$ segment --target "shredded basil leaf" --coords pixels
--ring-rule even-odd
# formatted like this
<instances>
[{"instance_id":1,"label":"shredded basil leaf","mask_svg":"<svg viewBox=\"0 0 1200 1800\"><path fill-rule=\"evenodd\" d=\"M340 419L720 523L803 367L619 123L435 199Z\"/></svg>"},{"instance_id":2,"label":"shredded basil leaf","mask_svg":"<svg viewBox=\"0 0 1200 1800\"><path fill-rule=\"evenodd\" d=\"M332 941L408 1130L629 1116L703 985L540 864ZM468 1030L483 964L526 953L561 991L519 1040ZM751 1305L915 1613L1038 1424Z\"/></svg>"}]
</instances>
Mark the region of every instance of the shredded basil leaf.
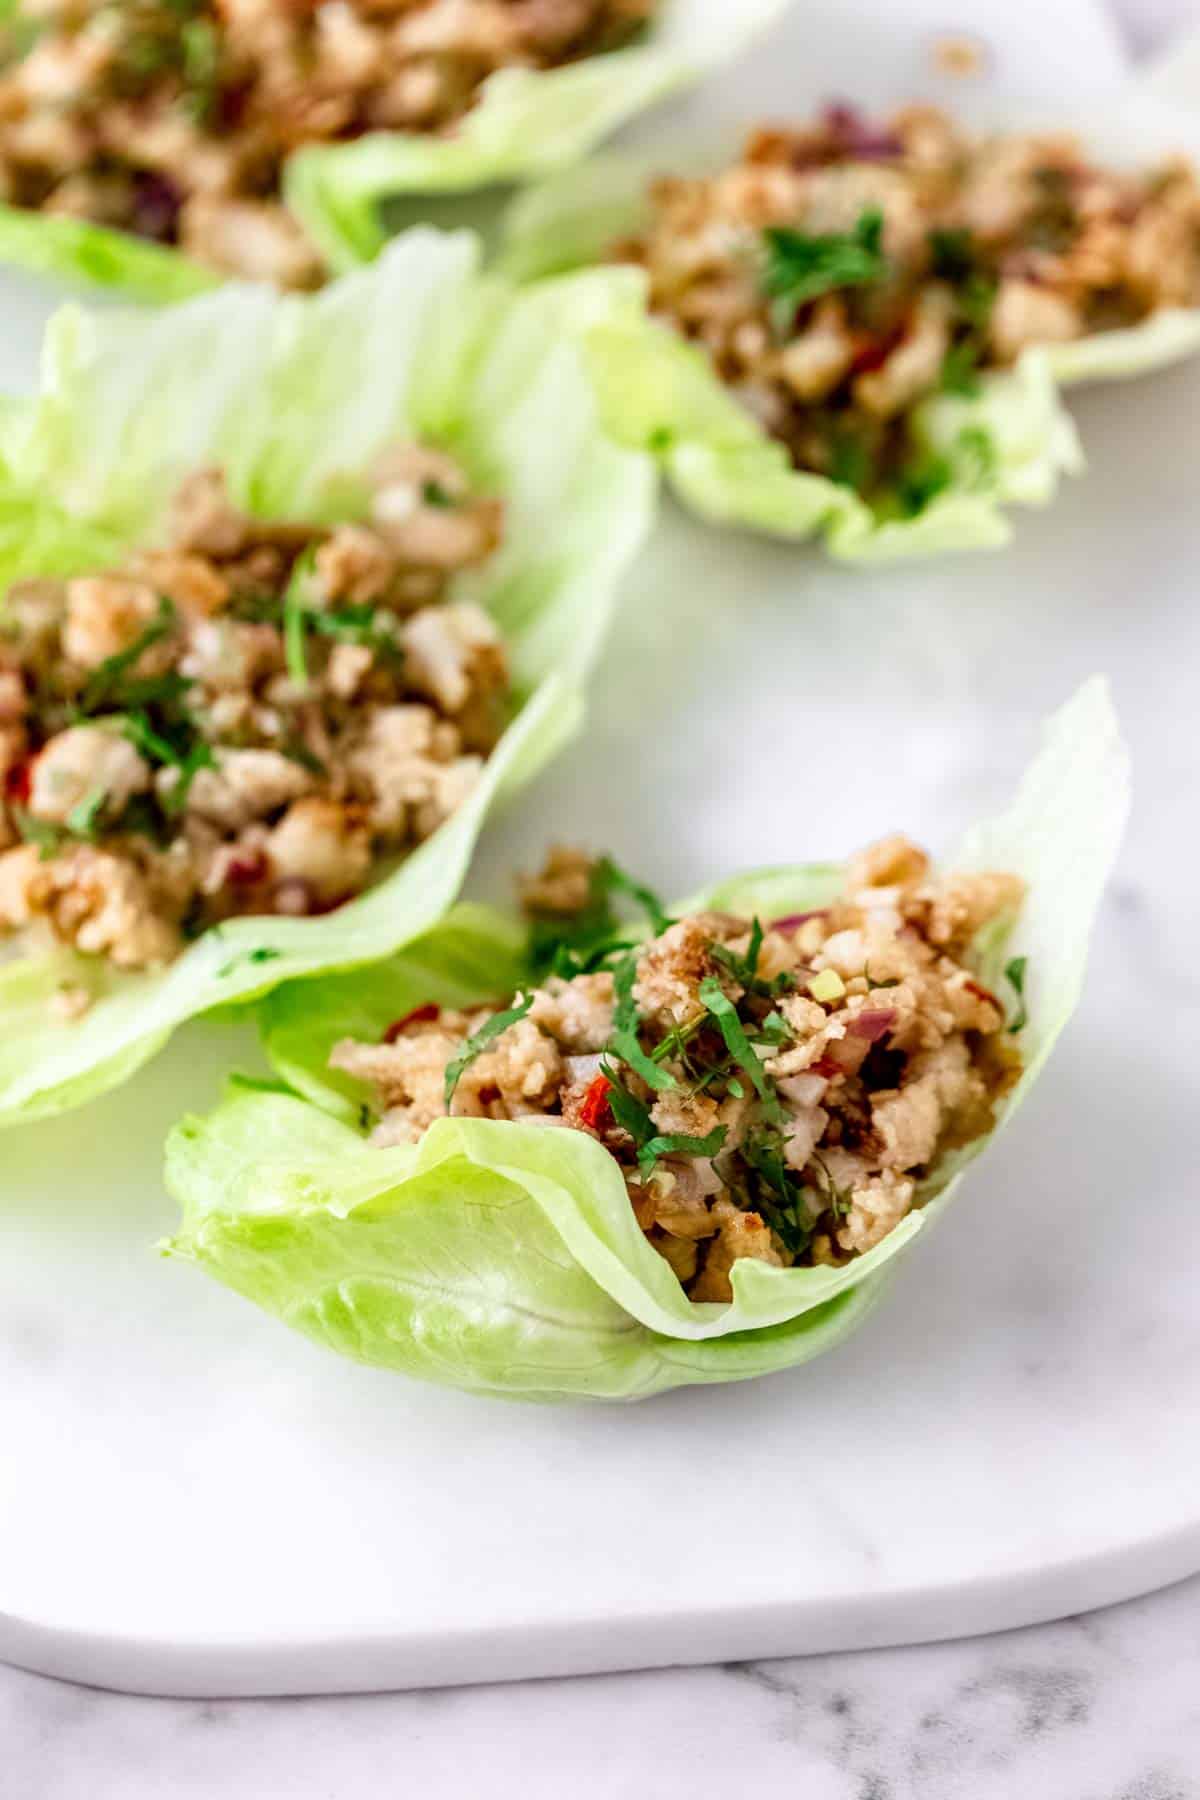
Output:
<instances>
[{"instance_id":1,"label":"shredded basil leaf","mask_svg":"<svg viewBox=\"0 0 1200 1800\"><path fill-rule=\"evenodd\" d=\"M655 1135L638 1147L638 1163L644 1174L650 1172L661 1157L671 1154L682 1154L711 1158L718 1154L726 1140L728 1129L720 1124L702 1137L680 1133Z\"/></svg>"},{"instance_id":2,"label":"shredded basil leaf","mask_svg":"<svg viewBox=\"0 0 1200 1800\"><path fill-rule=\"evenodd\" d=\"M942 363L940 378L940 388L944 392L967 397L976 396L980 390L979 368L980 358L978 347L968 339L951 346L947 351Z\"/></svg>"},{"instance_id":3,"label":"shredded basil leaf","mask_svg":"<svg viewBox=\"0 0 1200 1800\"><path fill-rule=\"evenodd\" d=\"M307 688L309 681L305 649L305 627L311 610L308 604L309 580L313 564L312 552L307 552L296 561L282 601L282 611L286 666L291 679L296 686L302 689Z\"/></svg>"},{"instance_id":4,"label":"shredded basil leaf","mask_svg":"<svg viewBox=\"0 0 1200 1800\"><path fill-rule=\"evenodd\" d=\"M782 1110L769 1077L748 1039L733 1003L725 994L716 978L709 976L702 981L699 988L699 996L720 1031L730 1055L749 1077L768 1117L777 1122L782 1116Z\"/></svg>"},{"instance_id":5,"label":"shredded basil leaf","mask_svg":"<svg viewBox=\"0 0 1200 1800\"><path fill-rule=\"evenodd\" d=\"M132 668L146 651L170 632L176 620L176 608L166 595L160 595L156 617L123 649L101 662L88 678L77 705L79 714L86 715L102 710L113 710L121 704L116 695L126 670Z\"/></svg>"},{"instance_id":6,"label":"shredded basil leaf","mask_svg":"<svg viewBox=\"0 0 1200 1800\"><path fill-rule=\"evenodd\" d=\"M468 1038L460 1055L447 1066L445 1074L444 1103L449 1112L455 1090L463 1074L473 1061L507 1029L527 1016L534 1003L535 994L531 991L517 996L512 1007L494 1015L475 1033Z\"/></svg>"},{"instance_id":7,"label":"shredded basil leaf","mask_svg":"<svg viewBox=\"0 0 1200 1800\"><path fill-rule=\"evenodd\" d=\"M657 1092L678 1086L674 1076L662 1068L643 1050L637 1035L638 1013L633 991L637 970L638 952L636 948L628 951L613 971L615 1003L612 1033L604 1054L615 1057L636 1073Z\"/></svg>"}]
</instances>

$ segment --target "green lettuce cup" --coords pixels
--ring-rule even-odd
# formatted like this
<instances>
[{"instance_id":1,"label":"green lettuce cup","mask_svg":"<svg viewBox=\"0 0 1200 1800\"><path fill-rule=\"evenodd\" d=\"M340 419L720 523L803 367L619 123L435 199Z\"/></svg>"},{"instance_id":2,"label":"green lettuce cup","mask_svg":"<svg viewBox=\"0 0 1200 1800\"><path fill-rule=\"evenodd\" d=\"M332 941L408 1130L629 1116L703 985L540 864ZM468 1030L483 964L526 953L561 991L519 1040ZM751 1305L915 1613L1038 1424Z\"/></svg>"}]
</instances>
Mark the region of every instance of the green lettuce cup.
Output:
<instances>
[{"instance_id":1,"label":"green lettuce cup","mask_svg":"<svg viewBox=\"0 0 1200 1800\"><path fill-rule=\"evenodd\" d=\"M389 1022L428 1002L456 1006L510 991L529 975L523 930L504 914L465 905L381 969L276 989L261 1008L266 1048L286 1086L237 1083L210 1117L183 1120L167 1142L166 1181L183 1212L178 1232L165 1247L327 1347L368 1363L480 1393L522 1399L637 1399L680 1385L747 1378L805 1361L838 1343L877 1301L908 1248L948 1206L985 1138L939 1159L912 1212L873 1248L844 1265L781 1268L747 1259L733 1264L729 1303L693 1302L638 1227L620 1168L599 1142L582 1132L479 1118L441 1118L415 1144L372 1149L363 1140L365 1090L327 1066L331 1047L347 1035L378 1041ZM995 985L1014 957L1024 958L1026 1019L1017 1029L1023 1069L998 1118L1003 1126L1035 1082L1081 994L1090 930L1122 832L1128 803L1128 761L1105 686L1093 679L1051 720L1044 744L1007 812L971 832L949 869L1006 870L1024 878L1027 896L1014 926L974 946L979 979ZM768 918L826 906L841 890L842 868L825 864L760 871L720 883L677 910L710 906Z\"/></svg>"},{"instance_id":2,"label":"green lettuce cup","mask_svg":"<svg viewBox=\"0 0 1200 1800\"><path fill-rule=\"evenodd\" d=\"M442 134L378 131L340 143L314 144L297 150L283 163L282 197L333 275L375 259L397 226L388 223L388 204L541 178L585 155L616 129L656 102L695 82L729 58L782 10L784 0L747 0L734 17L714 0L662 0L650 23L631 45L547 70L504 68L487 79L476 102L451 131ZM178 302L215 285L222 277L179 250L82 219L0 205L0 263L70 284L153 305Z\"/></svg>"},{"instance_id":3,"label":"green lettuce cup","mask_svg":"<svg viewBox=\"0 0 1200 1800\"><path fill-rule=\"evenodd\" d=\"M611 615L617 584L641 545L653 512L654 472L646 460L616 448L601 430L574 334L629 304L624 278L606 271L519 291L481 272L475 239L420 229L397 241L377 265L305 299L238 285L155 314L63 310L47 334L42 395L0 415L0 590L19 578L111 568L133 548L155 545L179 479L202 466L221 466L235 502L252 515L327 523L362 517L365 469L384 446L410 440L448 450L479 488L505 501L502 546L455 591L489 611L507 648L516 710L468 799L407 858L357 898L323 917L241 916L207 930L163 969L130 971L67 948L29 954L0 968L0 1124L11 1124L75 1107L128 1078L188 1017L259 994L275 982L380 960L431 928L454 901L480 828L493 805L531 777L581 723L584 679ZM91 1002L81 1018L62 1020L53 1002L64 988Z\"/></svg>"},{"instance_id":4,"label":"green lettuce cup","mask_svg":"<svg viewBox=\"0 0 1200 1800\"><path fill-rule=\"evenodd\" d=\"M1164 303L1135 324L1091 328L1071 341L1051 342L1058 325L1047 320L1045 342L1026 349L1012 366L951 380L948 358L943 385L964 391L933 393L909 413L910 459L919 479L901 507L867 504L852 487L795 466L786 450L719 379L707 352L652 319L599 332L589 346L589 358L610 431L656 454L680 500L707 519L792 539L820 538L834 557L870 561L1002 545L1012 536L1006 507L1048 504L1064 475L1082 474L1085 459L1059 390L1073 384L1143 375L1200 349L1200 308ZM738 155L734 141L664 145L650 154L606 154L518 195L508 212L500 263L516 280L604 261L622 241L639 238L655 221L650 182L666 170L704 178L729 168ZM1111 119L1048 118L1018 106L986 122L1002 131L1075 131L1108 168L1161 165L1166 154L1198 145L1188 120L1130 94ZM863 180L879 153L880 130L846 108L845 130L863 136ZM769 160L737 171L768 178L775 167ZM969 240L969 233L951 232L940 236ZM889 178L885 154L878 179Z\"/></svg>"},{"instance_id":5,"label":"green lettuce cup","mask_svg":"<svg viewBox=\"0 0 1200 1800\"><path fill-rule=\"evenodd\" d=\"M1061 476L1081 474L1085 465L1078 434L1060 399L1053 358L1042 348L1026 352L1013 370L984 374L971 395L936 393L915 407L908 422L915 458L938 470L937 489L910 518L882 515L847 485L795 467L786 449L742 406L718 376L705 352L646 315L606 326L588 336L587 359L607 427L618 441L654 453L681 502L714 524L747 528L794 541L820 539L831 556L848 561L877 562L1006 545L1013 535L1006 506L1044 506L1055 496ZM598 263L618 240L636 234L648 221L647 183L667 165L704 173L721 165L711 150L688 157L609 154L531 189L510 206L499 265L513 279L526 280Z\"/></svg>"}]
</instances>

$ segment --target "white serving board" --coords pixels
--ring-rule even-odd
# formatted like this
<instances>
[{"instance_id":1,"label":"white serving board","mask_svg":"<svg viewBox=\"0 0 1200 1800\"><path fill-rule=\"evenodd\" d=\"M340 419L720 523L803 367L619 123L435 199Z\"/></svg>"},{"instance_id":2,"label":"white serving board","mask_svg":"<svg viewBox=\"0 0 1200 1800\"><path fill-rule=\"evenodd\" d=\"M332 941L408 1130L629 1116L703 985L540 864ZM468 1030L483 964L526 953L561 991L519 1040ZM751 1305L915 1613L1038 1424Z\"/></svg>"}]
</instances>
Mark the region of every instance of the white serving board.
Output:
<instances>
[{"instance_id":1,"label":"white serving board","mask_svg":"<svg viewBox=\"0 0 1200 1800\"><path fill-rule=\"evenodd\" d=\"M527 1409L426 1388L324 1355L189 1268L160 1262L151 1246L174 1222L159 1180L159 1144L180 1111L213 1103L222 1069L256 1055L249 1035L198 1024L126 1090L77 1114L0 1140L0 1656L75 1679L154 1692L217 1694L380 1688L851 1647L993 1629L1099 1605L1200 1567L1200 1212L1194 1153L1200 1038L1196 953L1200 509L1196 509L1200 364L1078 402L1093 467L1050 514L1022 516L1012 551L874 574L839 571L807 553L707 531L670 514L638 573L596 683L590 732L487 837L475 887L493 894L554 835L601 845L675 892L739 865L839 854L900 823L938 849L1007 796L1043 716L1093 669L1108 669L1135 756L1138 800L1125 854L1097 933L1090 993L1038 1093L855 1338L824 1360L753 1385L684 1391L635 1408ZM1110 54L1067 7L1081 64Z\"/></svg>"}]
</instances>

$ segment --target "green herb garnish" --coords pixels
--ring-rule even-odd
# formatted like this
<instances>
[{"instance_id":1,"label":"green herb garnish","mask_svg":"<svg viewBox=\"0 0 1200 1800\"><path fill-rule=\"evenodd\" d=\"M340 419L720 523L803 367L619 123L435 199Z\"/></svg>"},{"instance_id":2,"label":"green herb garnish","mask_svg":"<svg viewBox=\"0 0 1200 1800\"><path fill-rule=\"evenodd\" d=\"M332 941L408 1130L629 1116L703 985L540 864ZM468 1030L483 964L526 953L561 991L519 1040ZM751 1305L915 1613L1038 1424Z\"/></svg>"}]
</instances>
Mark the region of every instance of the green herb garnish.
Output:
<instances>
[{"instance_id":1,"label":"green herb garnish","mask_svg":"<svg viewBox=\"0 0 1200 1800\"><path fill-rule=\"evenodd\" d=\"M484 1050L510 1027L526 1017L534 1004L535 994L532 991L516 996L513 1006L492 1016L467 1040L460 1055L448 1064L445 1072L444 1103L449 1112L456 1087L467 1068Z\"/></svg>"},{"instance_id":2,"label":"green herb garnish","mask_svg":"<svg viewBox=\"0 0 1200 1800\"><path fill-rule=\"evenodd\" d=\"M949 458L938 452L928 451L913 458L899 470L895 480L895 492L902 516L914 517L921 513L941 494L952 486L954 474Z\"/></svg>"},{"instance_id":3,"label":"green herb garnish","mask_svg":"<svg viewBox=\"0 0 1200 1800\"><path fill-rule=\"evenodd\" d=\"M886 279L889 265L882 249L883 215L878 206L863 210L851 233L808 234L790 227L769 227L762 233L766 255L761 277L762 291L773 301L772 316L778 329L788 329L798 306L832 290L871 285Z\"/></svg>"},{"instance_id":4,"label":"green herb garnish","mask_svg":"<svg viewBox=\"0 0 1200 1800\"><path fill-rule=\"evenodd\" d=\"M1025 997L1025 979L1028 959L1025 955L1011 959L1005 966L1003 974L1017 996L1018 1006L1016 1014L1007 1026L1010 1033L1019 1033L1028 1022L1028 1013Z\"/></svg>"},{"instance_id":5,"label":"green herb garnish","mask_svg":"<svg viewBox=\"0 0 1200 1800\"><path fill-rule=\"evenodd\" d=\"M613 905L614 894L622 893L633 899L644 915L652 934L656 935L672 923L656 894L634 880L607 855L595 863L590 871L588 904L581 912L571 915L534 917L530 928L529 951L534 973L540 977L549 973L568 979L601 966L615 955L625 955L629 946L629 932L622 925Z\"/></svg>"},{"instance_id":6,"label":"green herb garnish","mask_svg":"<svg viewBox=\"0 0 1200 1800\"><path fill-rule=\"evenodd\" d=\"M637 1033L639 1015L633 994L638 962L638 951L633 947L617 964L613 972L615 1003L612 1033L604 1054L615 1057L640 1076L650 1086L658 1092L678 1086L675 1077L656 1063L642 1048Z\"/></svg>"},{"instance_id":7,"label":"green herb garnish","mask_svg":"<svg viewBox=\"0 0 1200 1800\"><path fill-rule=\"evenodd\" d=\"M313 564L313 557L310 551L299 558L294 566L282 602L282 615L286 665L290 678L297 687L306 690L309 680L305 649L305 628L312 609L309 605L309 580Z\"/></svg>"},{"instance_id":8,"label":"green herb garnish","mask_svg":"<svg viewBox=\"0 0 1200 1800\"><path fill-rule=\"evenodd\" d=\"M77 705L80 714L87 715L103 710L117 710L124 702L119 697L119 690L126 671L134 666L146 651L169 634L176 622L176 608L166 595L160 595L157 615L125 648L101 662L88 678Z\"/></svg>"},{"instance_id":9,"label":"green herb garnish","mask_svg":"<svg viewBox=\"0 0 1200 1800\"><path fill-rule=\"evenodd\" d=\"M452 509L456 503L453 495L440 481L431 478L424 481L421 490L421 498L424 505L439 509Z\"/></svg>"},{"instance_id":10,"label":"green herb garnish","mask_svg":"<svg viewBox=\"0 0 1200 1800\"><path fill-rule=\"evenodd\" d=\"M634 1141L639 1167L644 1175L649 1173L661 1157L672 1153L710 1157L720 1152L727 1135L727 1128L719 1125L702 1137L681 1133L663 1134L656 1132L649 1108L623 1087L609 1064L602 1062L601 1071L609 1085L606 1097L615 1122Z\"/></svg>"},{"instance_id":11,"label":"green herb garnish","mask_svg":"<svg viewBox=\"0 0 1200 1800\"><path fill-rule=\"evenodd\" d=\"M105 789L100 788L91 791L68 812L65 822L67 831L74 836L87 839L94 837L97 819L107 797Z\"/></svg>"},{"instance_id":12,"label":"green herb garnish","mask_svg":"<svg viewBox=\"0 0 1200 1800\"><path fill-rule=\"evenodd\" d=\"M940 378L940 387L943 392L968 397L976 396L980 390L979 370L980 358L978 348L971 340L963 340L948 348L942 363Z\"/></svg>"},{"instance_id":13,"label":"green herb garnish","mask_svg":"<svg viewBox=\"0 0 1200 1800\"><path fill-rule=\"evenodd\" d=\"M723 1037L727 1050L734 1061L749 1077L768 1117L777 1122L783 1115L772 1084L758 1056L750 1043L733 1002L726 995L715 977L708 976L699 985L699 996Z\"/></svg>"}]
</instances>

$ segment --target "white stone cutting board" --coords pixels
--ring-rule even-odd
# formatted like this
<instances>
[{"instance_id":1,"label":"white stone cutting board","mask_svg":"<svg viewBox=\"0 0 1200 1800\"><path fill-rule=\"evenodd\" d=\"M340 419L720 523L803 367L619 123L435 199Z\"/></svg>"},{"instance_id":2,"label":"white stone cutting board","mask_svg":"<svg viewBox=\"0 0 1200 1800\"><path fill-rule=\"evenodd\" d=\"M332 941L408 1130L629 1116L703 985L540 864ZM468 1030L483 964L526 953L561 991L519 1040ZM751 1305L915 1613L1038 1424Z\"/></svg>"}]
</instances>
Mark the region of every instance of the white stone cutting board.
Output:
<instances>
[{"instance_id":1,"label":"white stone cutting board","mask_svg":"<svg viewBox=\"0 0 1200 1800\"><path fill-rule=\"evenodd\" d=\"M594 842L674 892L739 865L840 854L896 824L945 849L975 815L1003 804L1045 714L1094 669L1109 670L1134 753L1138 795L1126 850L1097 933L1090 992L1039 1091L854 1339L818 1363L747 1386L689 1390L634 1408L525 1409L426 1388L326 1356L188 1268L160 1262L151 1246L174 1220L159 1181L159 1144L180 1111L213 1103L222 1069L256 1055L250 1037L194 1025L134 1085L86 1110L0 1139L0 1656L82 1680L155 1692L226 1694L418 1685L869 1645L986 1630L1092 1607L1200 1567L1200 1197L1194 1144L1200 1101L1200 991L1196 947L1200 509L1200 364L1079 400L1092 468L1049 514L1022 516L1012 551L876 574L835 570L811 554L702 530L671 513L639 572L596 683L590 732L489 835L475 886L493 894L554 835ZM1114 50L1086 7L1038 11L1042 85L1112 73ZM912 88L899 7L857 39L875 87ZM1024 68L1035 55L1023 8L979 7Z\"/></svg>"}]
</instances>

